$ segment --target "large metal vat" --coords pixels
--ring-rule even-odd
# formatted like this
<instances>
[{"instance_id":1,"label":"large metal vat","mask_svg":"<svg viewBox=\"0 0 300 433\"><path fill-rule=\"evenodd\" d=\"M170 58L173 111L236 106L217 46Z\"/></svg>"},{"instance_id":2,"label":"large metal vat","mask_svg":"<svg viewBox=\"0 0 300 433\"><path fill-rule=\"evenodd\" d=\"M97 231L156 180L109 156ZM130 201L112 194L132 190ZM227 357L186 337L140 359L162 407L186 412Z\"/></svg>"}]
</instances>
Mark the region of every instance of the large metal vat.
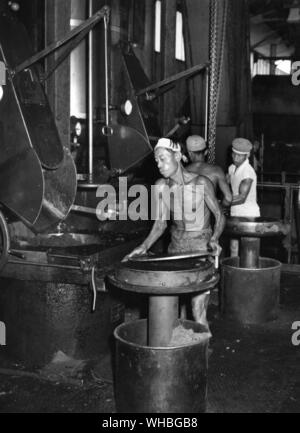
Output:
<instances>
[{"instance_id":1,"label":"large metal vat","mask_svg":"<svg viewBox=\"0 0 300 433\"><path fill-rule=\"evenodd\" d=\"M116 364L115 391L117 411L121 413L205 413L207 393L207 376L209 335L202 325L189 321L177 321L186 329L198 333L203 333L203 339L192 343L175 347L147 347L147 319L121 325L114 331L116 342Z\"/></svg>"},{"instance_id":2,"label":"large metal vat","mask_svg":"<svg viewBox=\"0 0 300 433\"><path fill-rule=\"evenodd\" d=\"M98 293L95 312L92 312L92 292L88 285L55 283L36 281L22 281L15 279L0 278L0 318L6 325L7 336L6 341L7 345L2 350L3 355L23 364L27 367L42 367L52 361L59 350L69 357L82 360L89 360L96 359L110 352L110 341L114 328L124 320L124 307L118 300L107 293Z\"/></svg>"},{"instance_id":3,"label":"large metal vat","mask_svg":"<svg viewBox=\"0 0 300 433\"><path fill-rule=\"evenodd\" d=\"M259 258L259 267L250 269L240 267L240 261L239 257L225 259L222 263L222 290L221 297L222 311L225 317L234 320L244 324L258 324L267 322L276 319L278 315L280 290L280 282L281 262L267 258Z\"/></svg>"}]
</instances>

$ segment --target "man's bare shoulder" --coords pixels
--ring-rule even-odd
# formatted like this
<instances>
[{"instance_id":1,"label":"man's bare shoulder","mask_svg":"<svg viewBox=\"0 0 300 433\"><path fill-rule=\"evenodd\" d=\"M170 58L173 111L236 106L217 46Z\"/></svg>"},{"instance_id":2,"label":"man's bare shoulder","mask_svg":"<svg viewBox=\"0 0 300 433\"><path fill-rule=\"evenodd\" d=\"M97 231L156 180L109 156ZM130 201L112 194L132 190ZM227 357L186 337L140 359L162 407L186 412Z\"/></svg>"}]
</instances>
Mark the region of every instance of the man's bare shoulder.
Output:
<instances>
[{"instance_id":1,"label":"man's bare shoulder","mask_svg":"<svg viewBox=\"0 0 300 433\"><path fill-rule=\"evenodd\" d=\"M193 173L198 174L201 167L201 164L200 164L196 162L189 164L186 168L187 171Z\"/></svg>"},{"instance_id":2,"label":"man's bare shoulder","mask_svg":"<svg viewBox=\"0 0 300 433\"><path fill-rule=\"evenodd\" d=\"M167 187L168 185L169 187L169 183L168 179L161 178L159 179L155 182L155 183L154 187L159 191L160 191Z\"/></svg>"},{"instance_id":3,"label":"man's bare shoulder","mask_svg":"<svg viewBox=\"0 0 300 433\"><path fill-rule=\"evenodd\" d=\"M207 177L203 175L198 175L195 179L195 183L196 185L200 185L209 187L213 187L213 184L211 180Z\"/></svg>"},{"instance_id":4,"label":"man's bare shoulder","mask_svg":"<svg viewBox=\"0 0 300 433\"><path fill-rule=\"evenodd\" d=\"M219 177L221 177L225 176L223 169L219 166L203 162L200 164L196 162L191 164L186 169L190 172L199 173L197 174L207 176L211 175Z\"/></svg>"},{"instance_id":5,"label":"man's bare shoulder","mask_svg":"<svg viewBox=\"0 0 300 433\"><path fill-rule=\"evenodd\" d=\"M215 166L215 171L216 175L217 175L222 178L226 177L225 176L225 173L223 169L219 166L215 165L214 168Z\"/></svg>"},{"instance_id":6,"label":"man's bare shoulder","mask_svg":"<svg viewBox=\"0 0 300 433\"><path fill-rule=\"evenodd\" d=\"M163 186L168 184L168 179L161 178L159 179L155 182L155 185L159 186Z\"/></svg>"}]
</instances>

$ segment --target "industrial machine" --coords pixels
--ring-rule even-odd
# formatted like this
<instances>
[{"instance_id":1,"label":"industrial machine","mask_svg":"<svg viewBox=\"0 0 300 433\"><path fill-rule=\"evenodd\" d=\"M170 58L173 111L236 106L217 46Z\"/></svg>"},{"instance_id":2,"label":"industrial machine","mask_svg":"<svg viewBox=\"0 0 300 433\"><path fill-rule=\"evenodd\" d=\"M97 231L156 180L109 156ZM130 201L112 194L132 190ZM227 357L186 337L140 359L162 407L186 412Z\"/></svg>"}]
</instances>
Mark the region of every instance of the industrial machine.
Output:
<instances>
[{"instance_id":1,"label":"industrial machine","mask_svg":"<svg viewBox=\"0 0 300 433\"><path fill-rule=\"evenodd\" d=\"M114 285L128 292L145 295L149 297L148 320L141 320L121 325L115 330L116 346L116 378L115 383L117 411L124 413L135 412L146 413L198 413L206 411L208 347L210 333L206 327L191 321L178 319L179 303L179 296L204 292L215 287L219 280L214 264L209 260L210 252L188 253L182 255L163 257L147 256L139 258L133 258L128 262L122 263L109 277ZM182 335L179 340L174 336L179 328Z\"/></svg>"},{"instance_id":2,"label":"industrial machine","mask_svg":"<svg viewBox=\"0 0 300 433\"><path fill-rule=\"evenodd\" d=\"M15 359L32 365L40 365L50 361L58 349L70 356L82 359L95 358L109 350L109 339L115 326L124 320L124 307L119 298L107 293L104 282L106 270L138 244L138 229L119 234L117 227L101 227L93 214L93 231L80 231L74 209L78 185L76 168L69 148L62 145L35 63L71 40L80 41L100 20L108 21L109 9L104 7L85 22L61 40L52 44L40 53L33 55L25 28L13 14L3 11L0 17L0 61L6 73L2 78L0 108L0 168L1 176L0 198L1 208L0 217L1 239L0 264L0 314L7 327L7 353ZM69 217L73 223L65 222Z\"/></svg>"},{"instance_id":3,"label":"industrial machine","mask_svg":"<svg viewBox=\"0 0 300 433\"><path fill-rule=\"evenodd\" d=\"M90 358L108 350L110 336L115 326L124 320L124 306L114 291L107 293L104 281L107 271L138 244L148 228L148 223L125 222L105 220L100 223L96 217L97 191L100 182L115 184L119 176L125 176L151 153L152 145L160 134L154 102L156 98L173 88L178 80L185 80L206 69L207 65L199 65L155 84L150 83L130 46L119 47L122 63L120 75L124 84L120 97L121 105L113 104L109 97L108 29L111 9L105 6L58 41L55 41L39 53L33 54L25 28L13 13L1 10L0 23L0 62L2 66L0 112L0 164L1 168L0 205L1 250L0 255L0 315L7 325L9 354L28 363L40 364L50 360L58 348L70 356ZM77 160L72 147L62 145L43 85L49 77L77 45L86 38L100 20L104 25L104 74L105 108L98 118L94 116L93 44L89 38L89 67L88 116L84 123L72 118L73 134L80 146L80 131L84 133L87 158L82 173L78 174L76 168ZM51 70L42 76L35 64L59 49L61 50ZM107 164L107 173L101 178L97 177L95 166L99 150L104 153L99 157ZM173 137L190 119L180 119L168 134Z\"/></svg>"},{"instance_id":4,"label":"industrial machine","mask_svg":"<svg viewBox=\"0 0 300 433\"><path fill-rule=\"evenodd\" d=\"M226 318L237 321L244 324L260 324L277 319L279 310L281 263L273 259L260 257L260 249L261 239L269 237L282 237L287 235L290 229L288 225L278 220L266 218L238 218L236 217L227 219L226 231L229 236L240 241L240 253L239 257L233 257L223 260L222 265L222 286L221 305L223 313Z\"/></svg>"}]
</instances>

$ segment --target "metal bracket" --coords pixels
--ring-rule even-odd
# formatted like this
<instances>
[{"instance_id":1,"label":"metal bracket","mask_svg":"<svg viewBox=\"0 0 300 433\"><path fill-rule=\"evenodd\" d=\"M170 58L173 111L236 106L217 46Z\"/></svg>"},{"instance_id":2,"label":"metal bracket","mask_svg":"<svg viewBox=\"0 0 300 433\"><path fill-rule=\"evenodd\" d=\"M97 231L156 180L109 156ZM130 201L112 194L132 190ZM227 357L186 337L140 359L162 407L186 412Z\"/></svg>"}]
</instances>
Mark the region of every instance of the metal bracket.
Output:
<instances>
[{"instance_id":1,"label":"metal bracket","mask_svg":"<svg viewBox=\"0 0 300 433\"><path fill-rule=\"evenodd\" d=\"M91 30L101 19L105 19L107 23L110 15L110 9L108 6L104 6L91 17L79 26L74 29L70 32L63 38L51 44L43 50L36 54L31 57L20 64L11 71L12 76L13 76L21 72L25 69L28 68L39 61L43 59L61 47L74 38L79 34L84 31ZM81 41L79 39L78 43Z\"/></svg>"},{"instance_id":2,"label":"metal bracket","mask_svg":"<svg viewBox=\"0 0 300 433\"><path fill-rule=\"evenodd\" d=\"M10 237L6 220L2 212L0 210L0 228L2 240L2 244L0 252L0 272L2 269L6 264L8 260L10 247Z\"/></svg>"}]
</instances>

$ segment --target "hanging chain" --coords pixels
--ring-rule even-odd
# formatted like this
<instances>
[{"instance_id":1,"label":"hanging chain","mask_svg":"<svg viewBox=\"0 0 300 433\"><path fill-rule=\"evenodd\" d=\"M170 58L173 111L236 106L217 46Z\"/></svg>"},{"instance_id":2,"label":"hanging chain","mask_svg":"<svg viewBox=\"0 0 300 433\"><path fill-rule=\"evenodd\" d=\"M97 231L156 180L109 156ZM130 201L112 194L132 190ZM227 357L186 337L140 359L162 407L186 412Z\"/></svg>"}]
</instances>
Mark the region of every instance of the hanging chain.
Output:
<instances>
[{"instance_id":1,"label":"hanging chain","mask_svg":"<svg viewBox=\"0 0 300 433\"><path fill-rule=\"evenodd\" d=\"M224 4L221 31L219 29L219 12L220 0L210 0L210 72L209 95L209 123L208 142L209 150L208 159L209 163L215 163L216 143L217 122L218 108L220 93L224 59L228 10L228 0L223 0Z\"/></svg>"},{"instance_id":2,"label":"hanging chain","mask_svg":"<svg viewBox=\"0 0 300 433\"><path fill-rule=\"evenodd\" d=\"M209 51L210 59L210 71L209 94L209 123L208 142L209 150L208 159L209 163L213 163L215 159L215 155L216 121L216 100L217 70L217 52L218 30L218 0L210 0L210 41Z\"/></svg>"}]
</instances>

